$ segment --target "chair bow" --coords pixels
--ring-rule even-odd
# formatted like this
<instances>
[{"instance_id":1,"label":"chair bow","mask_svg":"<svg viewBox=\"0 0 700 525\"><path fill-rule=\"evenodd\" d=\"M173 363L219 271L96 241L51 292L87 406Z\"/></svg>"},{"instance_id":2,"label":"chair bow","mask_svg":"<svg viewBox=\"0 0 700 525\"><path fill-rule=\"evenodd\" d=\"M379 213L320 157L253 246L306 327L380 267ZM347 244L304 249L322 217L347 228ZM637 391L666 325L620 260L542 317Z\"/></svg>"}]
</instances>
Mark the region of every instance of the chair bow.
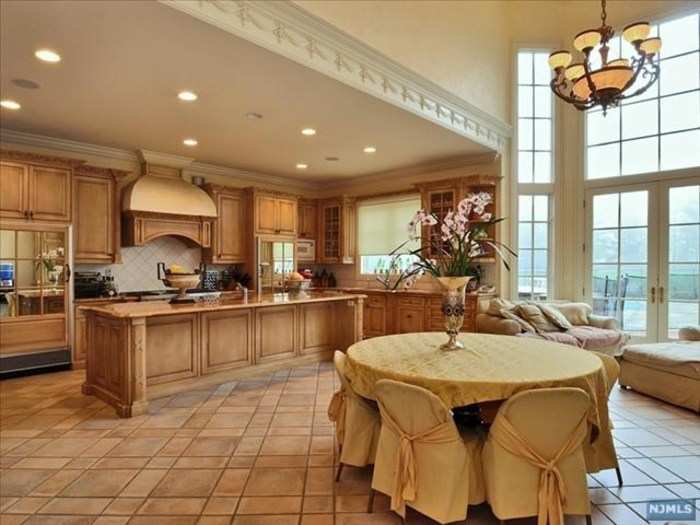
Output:
<instances>
[{"instance_id":1,"label":"chair bow","mask_svg":"<svg viewBox=\"0 0 700 525\"><path fill-rule=\"evenodd\" d=\"M336 423L336 434L339 444L343 443L345 432L345 425L347 404L346 402L347 396L344 389L341 389L335 392L328 406L328 416L330 420Z\"/></svg>"},{"instance_id":2,"label":"chair bow","mask_svg":"<svg viewBox=\"0 0 700 525\"><path fill-rule=\"evenodd\" d=\"M403 516L405 512L405 502L415 500L417 493L417 475L415 453L413 446L415 442L427 444L443 444L457 441L461 438L455 430L453 421L446 421L420 433L411 435L404 432L380 402L379 405L382 416L382 421L385 426L398 437L400 442L397 452L394 484L391 499L391 510L398 512Z\"/></svg>"},{"instance_id":3,"label":"chair bow","mask_svg":"<svg viewBox=\"0 0 700 525\"><path fill-rule=\"evenodd\" d=\"M564 519L563 508L566 503L566 486L560 471L557 465L561 459L573 453L581 444L587 433L587 423L585 415L577 425L567 441L551 460L543 459L522 437L505 417L497 417L489 432L492 438L511 454L523 458L531 464L541 469L538 492L538 525L564 525Z\"/></svg>"}]
</instances>

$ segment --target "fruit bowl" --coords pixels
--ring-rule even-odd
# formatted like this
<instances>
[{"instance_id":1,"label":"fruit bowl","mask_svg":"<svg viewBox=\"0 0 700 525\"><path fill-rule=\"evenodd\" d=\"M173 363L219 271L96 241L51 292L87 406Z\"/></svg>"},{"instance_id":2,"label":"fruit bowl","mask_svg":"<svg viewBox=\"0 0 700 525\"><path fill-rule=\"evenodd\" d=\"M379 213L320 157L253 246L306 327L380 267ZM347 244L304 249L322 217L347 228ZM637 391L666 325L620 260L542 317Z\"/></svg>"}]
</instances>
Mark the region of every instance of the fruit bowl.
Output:
<instances>
[{"instance_id":1,"label":"fruit bowl","mask_svg":"<svg viewBox=\"0 0 700 525\"><path fill-rule=\"evenodd\" d=\"M187 290L198 287L201 280L201 275L198 269L191 273L186 273L180 270L174 271L171 269L166 269L164 263L158 263L157 267L158 271L158 278L168 287L178 289L178 295L170 301L173 303L193 303L195 300L187 296Z\"/></svg>"}]
</instances>

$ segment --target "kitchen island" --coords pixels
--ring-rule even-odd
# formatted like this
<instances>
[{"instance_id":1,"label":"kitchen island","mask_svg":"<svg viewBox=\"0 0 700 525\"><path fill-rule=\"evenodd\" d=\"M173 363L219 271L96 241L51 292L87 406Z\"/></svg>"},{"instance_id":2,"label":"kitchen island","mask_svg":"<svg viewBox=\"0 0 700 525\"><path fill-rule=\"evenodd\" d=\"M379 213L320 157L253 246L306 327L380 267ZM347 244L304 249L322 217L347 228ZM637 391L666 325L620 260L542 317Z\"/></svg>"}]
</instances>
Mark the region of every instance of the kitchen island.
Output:
<instances>
[{"instance_id":1,"label":"kitchen island","mask_svg":"<svg viewBox=\"0 0 700 525\"><path fill-rule=\"evenodd\" d=\"M215 300L184 304L171 304L166 301L132 302L80 307L86 318L87 371L82 393L96 396L114 407L120 417L129 417L147 412L148 400L293 366L297 366L331 358L334 349L344 349L362 339L363 295L329 291L315 292L228 296Z\"/></svg>"}]
</instances>

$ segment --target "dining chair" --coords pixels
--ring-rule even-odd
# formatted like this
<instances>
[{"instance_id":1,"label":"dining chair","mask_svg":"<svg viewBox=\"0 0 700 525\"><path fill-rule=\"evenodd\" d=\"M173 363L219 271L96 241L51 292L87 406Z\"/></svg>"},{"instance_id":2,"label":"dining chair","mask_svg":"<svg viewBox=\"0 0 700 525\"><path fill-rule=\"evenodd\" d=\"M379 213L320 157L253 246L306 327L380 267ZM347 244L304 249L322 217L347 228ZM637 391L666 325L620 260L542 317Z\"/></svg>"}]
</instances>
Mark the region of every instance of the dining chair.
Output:
<instances>
[{"instance_id":1,"label":"dining chair","mask_svg":"<svg viewBox=\"0 0 700 525\"><path fill-rule=\"evenodd\" d=\"M339 447L339 465L335 481L339 481L344 464L361 467L374 463L381 424L380 416L377 405L371 401L363 398L354 392L345 372L347 355L337 350L334 354L334 364L340 381L341 387L333 396L328 408L328 418L336 424L336 436Z\"/></svg>"},{"instance_id":2,"label":"dining chair","mask_svg":"<svg viewBox=\"0 0 700 525\"><path fill-rule=\"evenodd\" d=\"M512 396L501 407L490 429L482 454L487 499L494 514L503 522L508 519L537 516L539 525L564 525L564 514L585 515L587 524L591 524L591 509L587 489L586 470L582 448L588 429L587 414L590 402L589 397L583 390L574 388L549 388L523 391Z\"/></svg>"},{"instance_id":3,"label":"dining chair","mask_svg":"<svg viewBox=\"0 0 700 525\"><path fill-rule=\"evenodd\" d=\"M615 469L619 487L623 485L623 480L611 431L613 422L609 421L608 427L609 431L598 436L597 441L594 448L588 447L584 448L587 466L595 466L596 471L600 470ZM607 392L608 398L620 374L620 366L615 358L604 353L592 351L602 362L606 377ZM595 455L595 458L591 457L591 453Z\"/></svg>"},{"instance_id":4,"label":"dining chair","mask_svg":"<svg viewBox=\"0 0 700 525\"><path fill-rule=\"evenodd\" d=\"M376 383L375 394L379 404L382 423L371 487L368 513L373 511L373 500L376 490L391 497L391 510L399 514L405 522L405 509L407 505L440 523L447 523L459 520L466 520L468 503L481 503L484 498L483 485L480 478L480 454L482 441L476 432L460 434L450 411L436 395L421 387L390 380L381 380Z\"/></svg>"}]
</instances>

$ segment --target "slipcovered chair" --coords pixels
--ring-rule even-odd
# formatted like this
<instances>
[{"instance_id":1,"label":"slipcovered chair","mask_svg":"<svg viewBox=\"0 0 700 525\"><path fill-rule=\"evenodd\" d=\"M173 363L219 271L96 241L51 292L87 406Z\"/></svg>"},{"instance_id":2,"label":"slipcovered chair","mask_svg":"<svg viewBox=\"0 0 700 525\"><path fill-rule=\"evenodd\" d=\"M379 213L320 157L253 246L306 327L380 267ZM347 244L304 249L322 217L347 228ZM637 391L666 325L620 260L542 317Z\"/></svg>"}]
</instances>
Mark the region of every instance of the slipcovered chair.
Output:
<instances>
[{"instance_id":1,"label":"slipcovered chair","mask_svg":"<svg viewBox=\"0 0 700 525\"><path fill-rule=\"evenodd\" d=\"M588 472L596 472L600 470L615 469L618 481L618 486L623 486L623 480L620 468L611 431L598 436L597 440L593 446L584 446L584 453ZM605 354L597 352L592 352L601 359L606 376L608 398L620 374L620 366L615 358ZM590 443L590 431L585 444ZM608 428L612 430L612 422L609 422Z\"/></svg>"},{"instance_id":2,"label":"slipcovered chair","mask_svg":"<svg viewBox=\"0 0 700 525\"><path fill-rule=\"evenodd\" d=\"M536 516L538 525L564 525L564 514L585 515L589 525L591 520L582 443L588 432L587 413L590 402L588 395L579 388L551 388L523 391L509 398L501 407L490 429L482 454L487 499L494 513L500 520Z\"/></svg>"},{"instance_id":3,"label":"slipcovered chair","mask_svg":"<svg viewBox=\"0 0 700 525\"><path fill-rule=\"evenodd\" d=\"M328 407L328 418L336 424L336 436L339 447L339 465L336 477L337 482L340 478L341 472L344 464L361 467L374 463L381 425L380 415L376 404L363 398L354 392L345 374L346 357L344 353L338 350L334 354L334 363L341 385L340 390L335 393Z\"/></svg>"},{"instance_id":4,"label":"slipcovered chair","mask_svg":"<svg viewBox=\"0 0 700 525\"><path fill-rule=\"evenodd\" d=\"M376 383L375 393L379 403L382 424L372 482L368 512L372 512L374 490L381 492L391 497L391 509L405 518L405 509L407 505L442 524L466 519L468 504L484 502L483 485L480 478L480 457L481 441L476 433L461 435L455 424L450 411L435 394L420 387L390 380L381 380Z\"/></svg>"}]
</instances>

